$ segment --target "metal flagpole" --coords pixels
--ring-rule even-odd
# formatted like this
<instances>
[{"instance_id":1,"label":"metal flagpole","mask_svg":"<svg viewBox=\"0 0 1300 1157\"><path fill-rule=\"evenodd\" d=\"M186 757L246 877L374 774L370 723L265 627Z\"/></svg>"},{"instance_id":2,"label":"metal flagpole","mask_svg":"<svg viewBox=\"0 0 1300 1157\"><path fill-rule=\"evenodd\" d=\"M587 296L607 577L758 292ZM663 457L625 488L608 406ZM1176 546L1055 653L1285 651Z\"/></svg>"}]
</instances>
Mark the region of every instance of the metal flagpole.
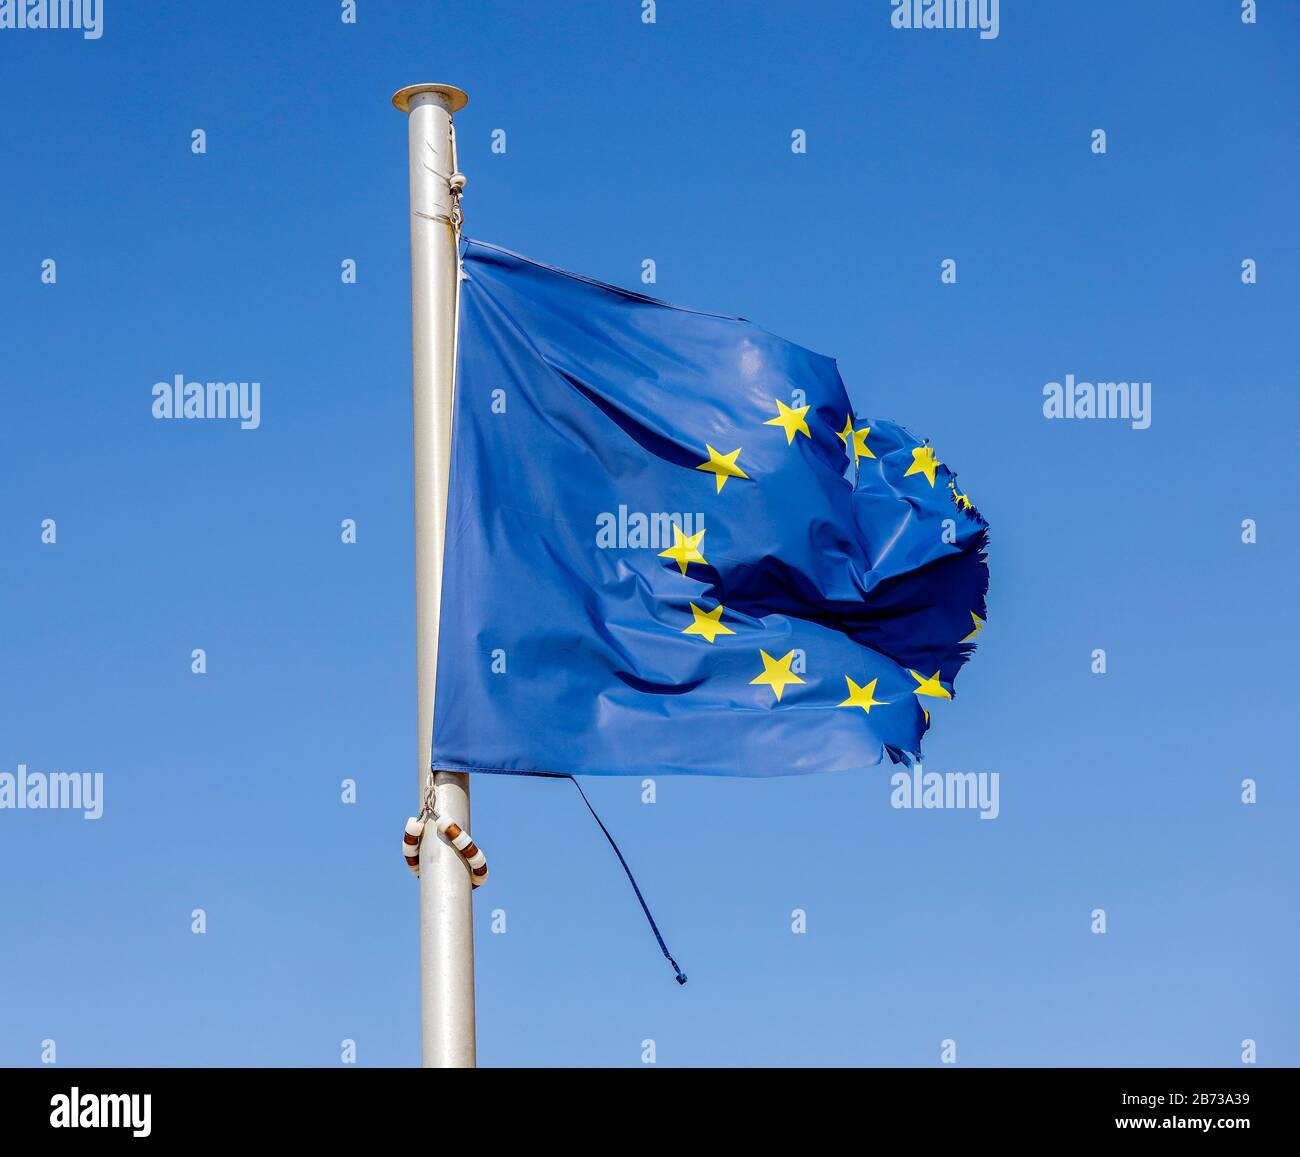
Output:
<instances>
[{"instance_id":1,"label":"metal flagpole","mask_svg":"<svg viewBox=\"0 0 1300 1157\"><path fill-rule=\"evenodd\" d=\"M454 151L451 116L467 104L467 94L447 85L423 84L405 87L393 96L393 104L408 115L412 316L419 791L423 806L430 763L450 457L458 278L457 223L453 218ZM422 1061L425 1067L473 1067L476 1061L471 880L462 857L430 827L430 834L420 842L420 926ZM468 775L438 771L434 783L436 811L470 827Z\"/></svg>"}]
</instances>

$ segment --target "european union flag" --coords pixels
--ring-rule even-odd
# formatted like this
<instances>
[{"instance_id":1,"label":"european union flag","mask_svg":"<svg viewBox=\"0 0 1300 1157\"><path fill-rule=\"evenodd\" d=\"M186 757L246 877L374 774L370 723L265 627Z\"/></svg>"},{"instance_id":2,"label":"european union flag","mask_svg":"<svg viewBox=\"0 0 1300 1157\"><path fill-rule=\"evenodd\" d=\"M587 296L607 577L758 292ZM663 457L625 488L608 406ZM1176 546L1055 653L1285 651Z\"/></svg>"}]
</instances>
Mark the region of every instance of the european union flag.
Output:
<instances>
[{"instance_id":1,"label":"european union flag","mask_svg":"<svg viewBox=\"0 0 1300 1157\"><path fill-rule=\"evenodd\" d=\"M985 617L987 525L932 447L892 422L855 415L834 361L781 339L744 320L682 309L536 263L493 246L464 242L459 344L433 756L435 768L519 774L705 774L763 776L859 769L881 761L918 759L932 704L947 698Z\"/></svg>"}]
</instances>

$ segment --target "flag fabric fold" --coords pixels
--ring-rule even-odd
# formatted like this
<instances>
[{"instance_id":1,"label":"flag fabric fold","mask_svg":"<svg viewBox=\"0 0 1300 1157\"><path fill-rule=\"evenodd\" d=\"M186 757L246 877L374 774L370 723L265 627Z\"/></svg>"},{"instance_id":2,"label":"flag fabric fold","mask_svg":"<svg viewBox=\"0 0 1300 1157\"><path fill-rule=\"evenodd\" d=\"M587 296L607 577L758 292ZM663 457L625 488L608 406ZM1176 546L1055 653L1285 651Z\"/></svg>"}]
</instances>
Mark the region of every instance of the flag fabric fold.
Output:
<instances>
[{"instance_id":1,"label":"flag fabric fold","mask_svg":"<svg viewBox=\"0 0 1300 1157\"><path fill-rule=\"evenodd\" d=\"M435 768L521 774L705 774L760 776L847 770L919 757L932 706L948 698L985 618L987 524L932 447L894 423L855 415L834 362L740 319L689 311L560 271L483 243L465 240L433 755Z\"/></svg>"}]
</instances>

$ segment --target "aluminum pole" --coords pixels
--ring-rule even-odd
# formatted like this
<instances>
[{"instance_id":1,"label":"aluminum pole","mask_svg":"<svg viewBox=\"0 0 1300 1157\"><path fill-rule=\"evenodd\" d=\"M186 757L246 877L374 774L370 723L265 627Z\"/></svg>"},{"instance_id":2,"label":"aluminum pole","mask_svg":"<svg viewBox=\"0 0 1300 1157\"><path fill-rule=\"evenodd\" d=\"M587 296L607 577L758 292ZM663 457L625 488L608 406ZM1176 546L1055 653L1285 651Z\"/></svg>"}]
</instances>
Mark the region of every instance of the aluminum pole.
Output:
<instances>
[{"instance_id":1,"label":"aluminum pole","mask_svg":"<svg viewBox=\"0 0 1300 1157\"><path fill-rule=\"evenodd\" d=\"M392 97L394 105L408 115L414 443L414 464L419 798L423 801L425 778L430 765L450 458L458 265L450 178L453 172L451 117L469 100L464 92L451 86L426 84L405 87ZM463 859L430 825L420 852L420 929L422 1062L425 1067L474 1067L476 1058L471 881ZM468 775L438 771L436 775L436 810L470 830Z\"/></svg>"}]
</instances>

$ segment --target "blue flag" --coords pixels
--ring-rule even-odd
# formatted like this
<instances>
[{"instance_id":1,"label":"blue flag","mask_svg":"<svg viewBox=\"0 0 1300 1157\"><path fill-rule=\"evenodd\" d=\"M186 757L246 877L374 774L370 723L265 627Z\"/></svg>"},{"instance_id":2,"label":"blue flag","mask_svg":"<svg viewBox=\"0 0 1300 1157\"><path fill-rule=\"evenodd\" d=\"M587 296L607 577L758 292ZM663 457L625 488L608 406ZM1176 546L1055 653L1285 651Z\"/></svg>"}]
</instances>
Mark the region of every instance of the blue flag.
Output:
<instances>
[{"instance_id":1,"label":"blue flag","mask_svg":"<svg viewBox=\"0 0 1300 1157\"><path fill-rule=\"evenodd\" d=\"M933 706L947 698L985 617L987 525L931 446L892 422L855 415L833 360L783 340L744 320L683 309L560 271L482 243L465 241L433 755L436 768L517 774L704 775L763 776L859 769L883 760L917 760Z\"/></svg>"}]
</instances>

